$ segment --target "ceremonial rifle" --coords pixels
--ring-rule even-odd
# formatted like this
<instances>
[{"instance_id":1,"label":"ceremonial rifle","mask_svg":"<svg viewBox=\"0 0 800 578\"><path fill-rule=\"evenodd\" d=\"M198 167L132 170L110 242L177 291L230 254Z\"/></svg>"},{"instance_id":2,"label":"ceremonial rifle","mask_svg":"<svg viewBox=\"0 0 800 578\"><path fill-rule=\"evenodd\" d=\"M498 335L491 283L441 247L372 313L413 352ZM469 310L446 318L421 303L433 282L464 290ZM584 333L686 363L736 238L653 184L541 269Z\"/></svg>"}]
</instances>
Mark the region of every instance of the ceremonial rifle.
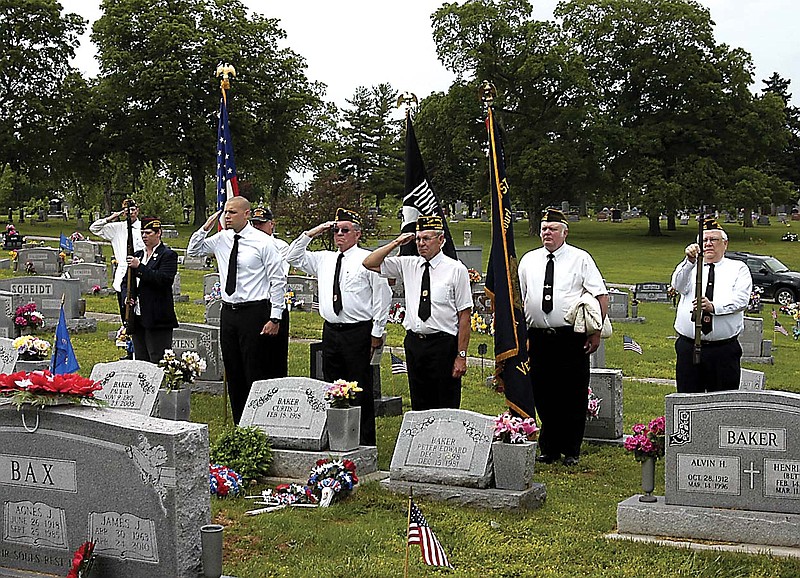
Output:
<instances>
[{"instance_id":1,"label":"ceremonial rifle","mask_svg":"<svg viewBox=\"0 0 800 578\"><path fill-rule=\"evenodd\" d=\"M128 266L126 274L125 318L126 334L129 336L133 334L135 330L134 323L134 309L133 294L134 286L132 269ZM131 213L132 203L127 200L123 203L126 216L127 230L127 251L126 255L133 255L135 250L134 247Z\"/></svg>"},{"instance_id":2,"label":"ceremonial rifle","mask_svg":"<svg viewBox=\"0 0 800 578\"><path fill-rule=\"evenodd\" d=\"M695 325L693 361L693 365L699 365L701 357L702 317L703 284L702 279L703 257L703 234L704 212L703 204L701 201L698 219L698 243L700 250L696 258L695 301L696 305L693 317Z\"/></svg>"}]
</instances>

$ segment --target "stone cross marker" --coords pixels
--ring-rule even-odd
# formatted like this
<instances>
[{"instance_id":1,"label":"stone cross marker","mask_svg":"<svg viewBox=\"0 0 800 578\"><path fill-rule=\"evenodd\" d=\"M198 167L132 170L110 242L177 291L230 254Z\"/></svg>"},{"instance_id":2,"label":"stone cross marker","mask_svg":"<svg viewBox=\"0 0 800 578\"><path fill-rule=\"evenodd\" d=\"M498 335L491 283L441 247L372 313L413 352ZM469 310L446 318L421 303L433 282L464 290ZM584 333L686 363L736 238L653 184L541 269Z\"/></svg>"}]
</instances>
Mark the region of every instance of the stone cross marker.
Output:
<instances>
[{"instance_id":1,"label":"stone cross marker","mask_svg":"<svg viewBox=\"0 0 800 578\"><path fill-rule=\"evenodd\" d=\"M269 435L273 447L284 449L319 451L326 447L327 439L326 421L327 417L327 404L324 399L325 382L309 378L297 377L287 377L254 382L246 403L240 423L242 427L257 426Z\"/></svg>"},{"instance_id":2,"label":"stone cross marker","mask_svg":"<svg viewBox=\"0 0 800 578\"><path fill-rule=\"evenodd\" d=\"M403 420L390 467L390 475L393 480L398 480L479 488L489 488L493 476L489 459L494 427L492 418L472 411L451 409L422 410L404 413Z\"/></svg>"},{"instance_id":3,"label":"stone cross marker","mask_svg":"<svg viewBox=\"0 0 800 578\"><path fill-rule=\"evenodd\" d=\"M0 338L0 373L5 374L10 374L14 372L14 368L17 361L18 353L17 349L13 347L13 340L8 338Z\"/></svg>"},{"instance_id":4,"label":"stone cross marker","mask_svg":"<svg viewBox=\"0 0 800 578\"><path fill-rule=\"evenodd\" d=\"M4 431L0 462L0 576L19 576L22 570L65 577L70 567L73 553L84 541L95 541L98 576L196 578L200 575L200 527L210 520L208 430L206 425L157 419L116 410L66 406L49 408L39 412L38 426L33 432L29 421L23 426L22 415L14 406L0 406L0 430Z\"/></svg>"},{"instance_id":5,"label":"stone cross marker","mask_svg":"<svg viewBox=\"0 0 800 578\"><path fill-rule=\"evenodd\" d=\"M666 398L667 438L665 462L666 474L665 498L667 504L800 514L800 394L775 391L727 391L707 394L670 394Z\"/></svg>"},{"instance_id":6,"label":"stone cross marker","mask_svg":"<svg viewBox=\"0 0 800 578\"><path fill-rule=\"evenodd\" d=\"M131 360L121 360L109 363L99 363L94 366L90 378L100 382L104 388L95 395L101 399L105 399L111 408L121 409L138 413L147 416L152 414L158 391L164 376L164 369L148 362Z\"/></svg>"}]
</instances>

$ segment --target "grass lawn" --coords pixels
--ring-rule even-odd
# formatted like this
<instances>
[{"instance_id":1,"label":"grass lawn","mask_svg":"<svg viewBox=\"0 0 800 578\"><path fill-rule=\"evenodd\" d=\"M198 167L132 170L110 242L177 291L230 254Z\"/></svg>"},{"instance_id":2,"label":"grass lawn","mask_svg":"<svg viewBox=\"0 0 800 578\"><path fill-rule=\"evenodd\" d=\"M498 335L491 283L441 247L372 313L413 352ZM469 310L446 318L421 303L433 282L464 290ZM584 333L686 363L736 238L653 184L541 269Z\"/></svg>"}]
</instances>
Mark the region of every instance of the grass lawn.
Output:
<instances>
[{"instance_id":1,"label":"grass lawn","mask_svg":"<svg viewBox=\"0 0 800 578\"><path fill-rule=\"evenodd\" d=\"M800 576L800 561L758 556L703 552L605 540L603 535L616 529L616 503L640 491L640 466L620 448L584 444L580 465L572 470L557 464L536 466L536 481L547 484L547 504L533 512L490 512L423 501L421 507L457 570L451 572L424 567L417 548L411 550L411 575L449 575L463 577L562 577L569 576L638 577L666 574L673 576L735 578L743 577L784 578ZM283 577L381 577L402 575L405 556L406 498L385 492L375 482L362 484L352 497L327 509L287 510L250 518L242 515L252 504L244 499L213 500L213 519L226 526L224 573L242 578ZM614 324L614 336L606 342L606 367L621 368L625 376L644 379L624 382L625 429L664 413L664 396L675 389L646 378L674 378L673 309L667 304L642 303L638 309L646 324ZM569 242L591 251L608 283L666 282L696 229L684 226L659 238L646 237L647 221L640 219L619 224L582 221L572 224ZM784 225L747 229L728 227L731 248L775 255L793 269L800 269L798 244L780 242ZM473 334L469 354L476 356L479 342L490 345L485 369L471 367L464 381L462 408L493 415L503 410L503 399L484 385L484 377L493 370L491 337ZM747 366L766 372L768 388L800 392L800 342L777 334L774 365ZM96 362L116 360L119 354L107 334L118 326L99 322L97 333L76 335L72 339L85 376ZM225 423L222 397L194 394L191 420L208 424L212 440L224 430ZM181 270L182 291L191 301L176 306L180 321L203 321L203 308L193 302L202 298L202 271ZM377 418L379 467L387 470L402 418ZM296 338L320 338L321 319L313 313L291 312L291 335ZM484 264L488 259L490 225L471 220L451 226L457 244L466 229L472 231L472 244L484 246ZM404 410L408 410L408 389L404 377L391 375L387 358L382 367L383 392L404 397ZM19 224L22 234L51 236L74 231L74 223ZM289 368L292 375L308 375L308 344L291 343ZM87 297L88 311L116 312L115 297ZM538 246L538 239L525 237L526 223L517 223L517 255ZM631 335L645 349L642 356L622 350L622 334ZM389 325L388 346L402 347L403 331L399 326ZM168 241L171 246L184 247L192 228L179 225L180 237ZM663 464L658 463L656 493L664 494ZM763 315L766 329L773 327L767 303ZM791 330L793 320L780 315L781 323ZM396 233L398 223L389 222ZM0 277L12 274L0 270Z\"/></svg>"}]
</instances>

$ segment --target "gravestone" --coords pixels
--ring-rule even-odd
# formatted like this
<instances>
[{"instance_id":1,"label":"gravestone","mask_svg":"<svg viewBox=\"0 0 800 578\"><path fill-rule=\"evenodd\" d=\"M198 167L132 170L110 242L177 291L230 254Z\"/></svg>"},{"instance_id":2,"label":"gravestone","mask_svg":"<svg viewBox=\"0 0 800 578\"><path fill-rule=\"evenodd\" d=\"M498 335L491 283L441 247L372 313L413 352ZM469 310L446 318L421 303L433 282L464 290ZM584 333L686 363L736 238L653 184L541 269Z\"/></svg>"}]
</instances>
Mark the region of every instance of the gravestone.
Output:
<instances>
[{"instance_id":1,"label":"gravestone","mask_svg":"<svg viewBox=\"0 0 800 578\"><path fill-rule=\"evenodd\" d=\"M483 272L482 245L475 245L465 246L461 246L456 246L457 258L469 269L474 269L479 272Z\"/></svg>"},{"instance_id":2,"label":"gravestone","mask_svg":"<svg viewBox=\"0 0 800 578\"><path fill-rule=\"evenodd\" d=\"M37 275L57 275L61 274L63 264L59 257L60 250L48 247L33 247L31 248L23 248L18 250L19 269L24 272L26 263L31 262L33 265Z\"/></svg>"},{"instance_id":3,"label":"gravestone","mask_svg":"<svg viewBox=\"0 0 800 578\"><path fill-rule=\"evenodd\" d=\"M16 333L16 328L13 319L13 315L17 307L23 305L24 301L20 295L4 290L0 290L0 337L11 338L15 337Z\"/></svg>"},{"instance_id":4,"label":"gravestone","mask_svg":"<svg viewBox=\"0 0 800 578\"><path fill-rule=\"evenodd\" d=\"M3 234L3 250L18 250L23 248L25 240L23 236L18 233L14 234Z\"/></svg>"},{"instance_id":5,"label":"gravestone","mask_svg":"<svg viewBox=\"0 0 800 578\"><path fill-rule=\"evenodd\" d=\"M239 426L257 426L269 436L272 447L276 448L317 451L325 448L327 442L326 419L327 404L324 400L325 382L308 378L295 377L255 381L252 385Z\"/></svg>"},{"instance_id":6,"label":"gravestone","mask_svg":"<svg viewBox=\"0 0 800 578\"><path fill-rule=\"evenodd\" d=\"M666 415L665 496L655 504L639 504L635 496L618 505L618 526L621 534L644 534L715 541L753 543L780 546L800 547L800 393L766 391L728 391L703 394L671 394L666 397Z\"/></svg>"},{"instance_id":7,"label":"gravestone","mask_svg":"<svg viewBox=\"0 0 800 578\"><path fill-rule=\"evenodd\" d=\"M0 279L0 290L20 295L23 303L35 302L39 311L44 315L46 322L55 325L59 317L60 312L62 295L65 295L64 308L66 320L81 318L80 299L80 281L76 279L68 279L57 277L40 276Z\"/></svg>"},{"instance_id":8,"label":"gravestone","mask_svg":"<svg viewBox=\"0 0 800 578\"><path fill-rule=\"evenodd\" d=\"M287 285L294 291L296 300L301 301L309 308L312 302L318 299L318 293L317 289L318 285L317 279L313 277L297 275L287 275Z\"/></svg>"},{"instance_id":9,"label":"gravestone","mask_svg":"<svg viewBox=\"0 0 800 578\"><path fill-rule=\"evenodd\" d=\"M740 379L739 390L761 390L765 389L766 378L764 372L746 369L747 368L740 368Z\"/></svg>"},{"instance_id":10,"label":"gravestone","mask_svg":"<svg viewBox=\"0 0 800 578\"><path fill-rule=\"evenodd\" d=\"M181 295L181 282L180 271L176 271L176 274L173 280L172 289L172 295L174 303L183 302L189 302L189 295Z\"/></svg>"},{"instance_id":11,"label":"gravestone","mask_svg":"<svg viewBox=\"0 0 800 578\"><path fill-rule=\"evenodd\" d=\"M183 258L183 266L188 269L197 270L202 270L207 268L206 265L207 258L205 255L197 257L198 256L191 256L187 254Z\"/></svg>"},{"instance_id":12,"label":"gravestone","mask_svg":"<svg viewBox=\"0 0 800 578\"><path fill-rule=\"evenodd\" d=\"M203 291L204 297L211 294L213 289L214 285L220 282L220 277L218 273L211 273L203 276Z\"/></svg>"},{"instance_id":13,"label":"gravestone","mask_svg":"<svg viewBox=\"0 0 800 578\"><path fill-rule=\"evenodd\" d=\"M81 241L73 241L73 257L80 259L85 263L96 263L100 264L105 263L105 259L102 253L102 246L96 242L88 240Z\"/></svg>"},{"instance_id":14,"label":"gravestone","mask_svg":"<svg viewBox=\"0 0 800 578\"><path fill-rule=\"evenodd\" d=\"M492 471L489 459L494 427L492 418L471 411L452 409L436 409L423 411L410 411L404 415L391 463L390 477L395 480L480 488L488 488L491 483Z\"/></svg>"},{"instance_id":15,"label":"gravestone","mask_svg":"<svg viewBox=\"0 0 800 578\"><path fill-rule=\"evenodd\" d=\"M608 315L610 319L625 319L629 317L628 304L629 296L627 292L618 290L614 288L609 288L608 293L609 300L608 309Z\"/></svg>"},{"instance_id":16,"label":"gravestone","mask_svg":"<svg viewBox=\"0 0 800 578\"><path fill-rule=\"evenodd\" d=\"M109 363L98 363L92 368L91 379L100 382L103 388L96 396L107 401L110 408L120 409L130 411L147 416L151 416L158 392L164 378L164 369L154 364L148 362L131 360L120 360Z\"/></svg>"},{"instance_id":17,"label":"gravestone","mask_svg":"<svg viewBox=\"0 0 800 578\"><path fill-rule=\"evenodd\" d=\"M10 374L14 372L18 357L18 351L13 345L13 339L5 338L0 338L0 374Z\"/></svg>"},{"instance_id":18,"label":"gravestone","mask_svg":"<svg viewBox=\"0 0 800 578\"><path fill-rule=\"evenodd\" d=\"M605 357L605 339L601 339L597 350L590 355L590 369L596 369L605 368L606 364Z\"/></svg>"},{"instance_id":19,"label":"gravestone","mask_svg":"<svg viewBox=\"0 0 800 578\"><path fill-rule=\"evenodd\" d=\"M760 317L752 317L744 316L744 330L739 334L738 339L742 349L742 362L771 364L775 362L771 352L771 340L763 340L763 319Z\"/></svg>"},{"instance_id":20,"label":"gravestone","mask_svg":"<svg viewBox=\"0 0 800 578\"><path fill-rule=\"evenodd\" d=\"M589 385L596 396L602 400L600 404L598 417L593 419L587 419L584 434L585 438L602 442L614 442L621 443L623 439L623 375L621 370L613 369L591 369Z\"/></svg>"},{"instance_id":21,"label":"gravestone","mask_svg":"<svg viewBox=\"0 0 800 578\"><path fill-rule=\"evenodd\" d=\"M635 285L634 294L634 298L640 301L663 303L670 303L671 301L668 294L669 285L665 283L651 282L646 283L640 283Z\"/></svg>"},{"instance_id":22,"label":"gravestone","mask_svg":"<svg viewBox=\"0 0 800 578\"><path fill-rule=\"evenodd\" d=\"M69 278L80 280L80 289L82 294L89 294L93 293L93 287L98 286L103 289L108 287L108 272L105 264L101 264L87 262L76 264L69 264L64 266L64 272L69 274Z\"/></svg>"},{"instance_id":23,"label":"gravestone","mask_svg":"<svg viewBox=\"0 0 800 578\"><path fill-rule=\"evenodd\" d=\"M205 324L212 325L218 327L220 326L220 319L222 304L222 299L216 299L205 304Z\"/></svg>"},{"instance_id":24,"label":"gravestone","mask_svg":"<svg viewBox=\"0 0 800 578\"><path fill-rule=\"evenodd\" d=\"M172 347L177 357L186 351L194 351L206 361L206 369L192 386L192 391L221 391L220 387L223 376L223 366L219 334L219 328L211 325L191 323L180 323L178 328L173 329Z\"/></svg>"},{"instance_id":25,"label":"gravestone","mask_svg":"<svg viewBox=\"0 0 800 578\"><path fill-rule=\"evenodd\" d=\"M21 571L37 572L31 576L66 576L71 565L73 552L85 541L94 541L97 558L93 575L132 578L166 577L197 578L200 573L200 527L210 521L210 496L208 488L208 432L207 425L156 419L116 410L66 406L48 408L39 412L38 427L33 431L22 423L22 414L12 406L0 406L0 429L4 432L0 466L0 512L2 528L0 535L0 576L22 576Z\"/></svg>"}]
</instances>

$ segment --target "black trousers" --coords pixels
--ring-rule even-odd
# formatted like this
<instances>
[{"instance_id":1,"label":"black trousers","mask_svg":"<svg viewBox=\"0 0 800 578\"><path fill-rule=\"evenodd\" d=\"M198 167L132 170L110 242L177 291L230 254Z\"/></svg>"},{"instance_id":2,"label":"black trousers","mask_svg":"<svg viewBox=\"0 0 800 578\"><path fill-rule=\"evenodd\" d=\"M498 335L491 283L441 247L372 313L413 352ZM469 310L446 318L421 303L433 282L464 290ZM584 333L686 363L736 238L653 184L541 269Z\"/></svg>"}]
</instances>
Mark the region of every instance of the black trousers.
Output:
<instances>
[{"instance_id":1,"label":"black trousers","mask_svg":"<svg viewBox=\"0 0 800 578\"><path fill-rule=\"evenodd\" d=\"M273 336L261 336L264 344L263 361L266 365L262 379L282 378L288 376L288 356L289 334L289 311L284 309L278 334ZM267 303L268 318L271 317L271 303Z\"/></svg>"},{"instance_id":2,"label":"black trousers","mask_svg":"<svg viewBox=\"0 0 800 578\"><path fill-rule=\"evenodd\" d=\"M353 324L333 324L325 322L323 326L322 349L322 368L325 381L332 382L338 379L349 381L356 381L363 391L357 394L356 403L361 409L360 436L361 445L376 446L376 433L374 403L373 376L371 364L371 341L372 321Z\"/></svg>"},{"instance_id":3,"label":"black trousers","mask_svg":"<svg viewBox=\"0 0 800 578\"><path fill-rule=\"evenodd\" d=\"M141 361L147 361L156 364L163 358L164 350L172 348L172 342L173 328L157 328L147 329L141 326L141 316L135 316L136 318L134 322L138 330L131 336L134 349L135 359Z\"/></svg>"},{"instance_id":4,"label":"black trousers","mask_svg":"<svg viewBox=\"0 0 800 578\"><path fill-rule=\"evenodd\" d=\"M579 457L585 427L588 398L588 387L590 375L590 360L584 349L586 335L573 332L571 326L550 333L535 329L529 329L529 355L531 367L530 372L536 409L541 425L539 443L541 455Z\"/></svg>"},{"instance_id":5,"label":"black trousers","mask_svg":"<svg viewBox=\"0 0 800 578\"><path fill-rule=\"evenodd\" d=\"M238 426L253 382L264 379L269 379L272 369L271 365L275 360L265 357L269 336L260 335L261 330L270 318L270 309L268 301L241 304L233 307L223 304L220 319L220 336L222 353L228 387L229 397L234 421Z\"/></svg>"},{"instance_id":6,"label":"black trousers","mask_svg":"<svg viewBox=\"0 0 800 578\"><path fill-rule=\"evenodd\" d=\"M412 409L416 411L445 408L459 408L461 399L461 378L452 378L453 366L458 353L458 337L442 332L426 335L407 331L404 343L406 355L411 403Z\"/></svg>"},{"instance_id":7,"label":"black trousers","mask_svg":"<svg viewBox=\"0 0 800 578\"><path fill-rule=\"evenodd\" d=\"M701 348L700 364L694 365L693 361L694 353L694 341L684 336L679 336L675 343L676 357L676 374L677 392L682 393L699 393L739 389L740 379L740 362L742 354L742 350L737 338L716 342L703 342Z\"/></svg>"}]
</instances>

